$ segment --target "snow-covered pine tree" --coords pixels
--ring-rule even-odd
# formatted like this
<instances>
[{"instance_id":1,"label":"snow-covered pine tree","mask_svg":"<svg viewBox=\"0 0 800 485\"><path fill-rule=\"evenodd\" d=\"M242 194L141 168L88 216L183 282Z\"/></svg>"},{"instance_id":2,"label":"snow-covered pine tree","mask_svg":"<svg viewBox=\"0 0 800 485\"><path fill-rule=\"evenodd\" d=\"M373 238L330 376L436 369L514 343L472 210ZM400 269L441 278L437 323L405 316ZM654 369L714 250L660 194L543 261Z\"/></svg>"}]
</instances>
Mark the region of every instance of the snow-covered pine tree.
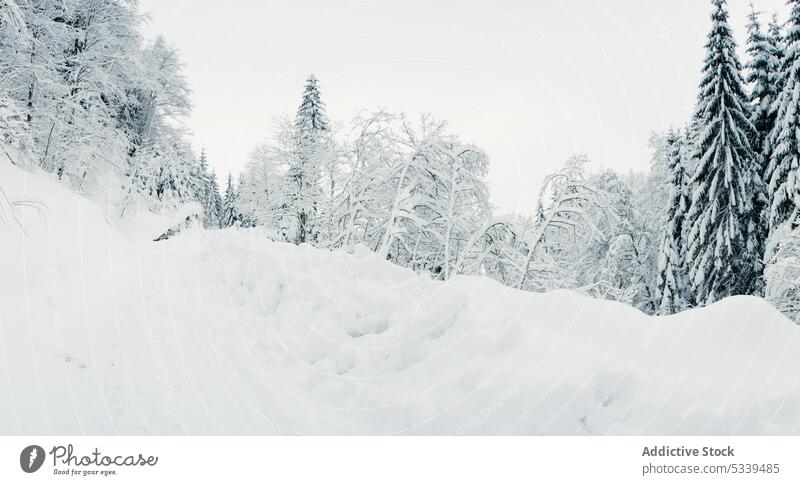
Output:
<instances>
[{"instance_id":1,"label":"snow-covered pine tree","mask_svg":"<svg viewBox=\"0 0 800 485\"><path fill-rule=\"evenodd\" d=\"M236 202L238 197L235 189L233 183L232 175L229 172L224 198L222 202L222 207L220 219L220 227L225 228L234 226L239 220L237 206Z\"/></svg>"},{"instance_id":2,"label":"snow-covered pine tree","mask_svg":"<svg viewBox=\"0 0 800 485\"><path fill-rule=\"evenodd\" d=\"M179 132L169 127L163 127L162 138L158 152L147 158L147 165L144 171L147 175L144 186L147 194L153 199L160 202L154 206L157 207L173 206L193 199L195 179L195 166L194 155L188 142L183 138Z\"/></svg>"},{"instance_id":3,"label":"snow-covered pine tree","mask_svg":"<svg viewBox=\"0 0 800 485\"><path fill-rule=\"evenodd\" d=\"M777 14L773 12L768 29L768 35L767 39L769 43L772 54L771 62L773 66L771 73L772 78L771 82L775 90L776 95L781 92L783 85L782 72L783 74L783 63L785 55L785 41L781 24L779 23Z\"/></svg>"},{"instance_id":4,"label":"snow-covered pine tree","mask_svg":"<svg viewBox=\"0 0 800 485\"><path fill-rule=\"evenodd\" d=\"M781 25L778 21L777 13L773 13L769 26L767 39L771 53L770 58L769 86L774 93L773 98L768 107L767 118L771 121L770 131L761 139L762 143L760 155L762 156L762 180L764 184L768 200L762 214L762 224L769 226L770 199L768 186L770 181L767 173L773 156L777 135L776 128L777 116L780 105L780 97L786 82L786 75L790 69L784 65L785 51L785 42Z\"/></svg>"},{"instance_id":5,"label":"snow-covered pine tree","mask_svg":"<svg viewBox=\"0 0 800 485\"><path fill-rule=\"evenodd\" d=\"M708 36L707 51L698 98L697 116L699 133L697 141L700 157L697 168L692 178L694 189L687 218L691 228L688 237L688 260L694 300L698 304L708 304L726 296L751 293L760 277L758 246L755 236L756 221L753 204L753 195L757 188L756 157L749 142L754 131L750 118L749 108L735 43L729 23L725 0L713 0L712 28Z\"/></svg>"},{"instance_id":6,"label":"snow-covered pine tree","mask_svg":"<svg viewBox=\"0 0 800 485\"><path fill-rule=\"evenodd\" d=\"M666 139L668 163L668 167L670 174L670 199L667 214L667 220L661 244L658 262L658 271L656 285L657 291L658 313L663 315L676 313L687 308L688 282L688 274L685 261L684 220L689 206L689 202L686 192L686 184L687 174L682 162L682 136L674 130L670 130Z\"/></svg>"},{"instance_id":7,"label":"snow-covered pine tree","mask_svg":"<svg viewBox=\"0 0 800 485\"><path fill-rule=\"evenodd\" d=\"M194 197L200 204L203 210L203 223L204 227L218 227L220 218L221 202L215 172L210 171L206 152L203 147L200 154L194 180Z\"/></svg>"},{"instance_id":8,"label":"snow-covered pine tree","mask_svg":"<svg viewBox=\"0 0 800 485\"><path fill-rule=\"evenodd\" d=\"M747 64L747 81L751 88L750 100L751 104L751 121L756 130L753 139L752 148L758 153L762 153L763 141L774 125L774 116L770 115L771 106L777 94L774 83L774 71L777 67L775 63L774 50L769 38L763 31L758 17L759 13L751 6L752 10L748 17L749 21L747 27L748 31L747 52L750 58Z\"/></svg>"},{"instance_id":9,"label":"snow-covered pine tree","mask_svg":"<svg viewBox=\"0 0 800 485\"><path fill-rule=\"evenodd\" d=\"M312 137L321 133L329 130L329 120L327 116L325 104L322 100L319 86L319 82L315 75L311 74L307 79L301 101L295 120L295 129L297 134L301 137Z\"/></svg>"},{"instance_id":10,"label":"snow-covered pine tree","mask_svg":"<svg viewBox=\"0 0 800 485\"><path fill-rule=\"evenodd\" d=\"M222 201L215 171L212 169L209 175L209 202L208 200L210 215L208 222L209 227L219 227L219 222L221 217L222 207Z\"/></svg>"},{"instance_id":11,"label":"snow-covered pine tree","mask_svg":"<svg viewBox=\"0 0 800 485\"><path fill-rule=\"evenodd\" d=\"M774 129L769 138L769 146L774 147L765 174L770 204L769 213L770 232L774 231L779 225L788 220L796 224L800 216L800 109L797 99L797 94L800 89L800 27L800 0L790 0L791 10L787 33L784 42L785 48L781 78L783 86L776 102L777 116Z\"/></svg>"},{"instance_id":12,"label":"snow-covered pine tree","mask_svg":"<svg viewBox=\"0 0 800 485\"><path fill-rule=\"evenodd\" d=\"M296 243L313 242L317 240L317 216L321 196L319 184L320 171L328 154L329 130L329 122L321 96L317 78L313 74L308 77L294 123L294 141L296 154L287 174L293 187L290 198L297 220Z\"/></svg>"},{"instance_id":13,"label":"snow-covered pine tree","mask_svg":"<svg viewBox=\"0 0 800 485\"><path fill-rule=\"evenodd\" d=\"M763 181L770 152L765 141L773 129L775 121L775 113L772 107L777 97L776 80L775 74L778 68L775 48L769 36L763 33L758 16L759 14L751 4L751 12L749 16L747 51L750 57L747 67L748 72L747 81L750 85L751 121L755 130L751 139L752 148L756 157L756 173L753 196L755 240L758 244L757 253L762 260L768 232L768 226L765 221L768 202L767 190ZM760 276L754 290L759 293L762 291Z\"/></svg>"}]
</instances>

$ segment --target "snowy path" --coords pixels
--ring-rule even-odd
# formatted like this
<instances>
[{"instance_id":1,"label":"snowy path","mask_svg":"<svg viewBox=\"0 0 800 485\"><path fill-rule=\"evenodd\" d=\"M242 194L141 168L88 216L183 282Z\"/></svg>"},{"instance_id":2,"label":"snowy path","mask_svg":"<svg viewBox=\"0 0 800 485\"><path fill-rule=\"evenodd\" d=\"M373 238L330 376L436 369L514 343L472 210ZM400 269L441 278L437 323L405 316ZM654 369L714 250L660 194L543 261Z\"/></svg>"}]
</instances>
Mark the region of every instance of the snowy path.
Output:
<instances>
[{"instance_id":1,"label":"snowy path","mask_svg":"<svg viewBox=\"0 0 800 485\"><path fill-rule=\"evenodd\" d=\"M589 299L568 291L540 294L520 293L483 278L460 277L443 284L386 263L364 250L352 255L268 242L258 230L193 231L162 243L152 243L152 220L118 230L110 226L99 207L52 184L48 179L0 165L0 182L11 199L35 199L47 205L47 225L33 209L22 210L27 234L0 226L0 434L184 434L390 434L725 434L800 433L800 330L762 300L745 296L669 318L651 318L623 305Z\"/></svg>"}]
</instances>

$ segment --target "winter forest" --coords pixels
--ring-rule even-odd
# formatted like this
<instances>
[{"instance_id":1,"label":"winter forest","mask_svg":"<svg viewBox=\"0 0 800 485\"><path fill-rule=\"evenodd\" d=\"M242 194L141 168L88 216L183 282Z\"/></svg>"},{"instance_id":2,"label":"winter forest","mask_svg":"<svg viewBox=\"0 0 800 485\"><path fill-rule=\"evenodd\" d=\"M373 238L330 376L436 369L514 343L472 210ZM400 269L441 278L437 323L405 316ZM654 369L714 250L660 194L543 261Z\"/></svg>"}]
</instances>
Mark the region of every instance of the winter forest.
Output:
<instances>
[{"instance_id":1,"label":"winter forest","mask_svg":"<svg viewBox=\"0 0 800 485\"><path fill-rule=\"evenodd\" d=\"M0 162L47 173L74 192L111 204L122 218L131 208L156 211L188 204L195 208L189 218L157 238L163 240L194 224L210 229L249 228L267 239L348 252L362 246L395 264L445 281L457 275L483 275L510 287L533 292L569 288L597 298L623 302L651 315L669 315L735 295L763 296L788 317L800 323L800 2L792 0L789 19L751 12L747 32L732 32L725 0L714 0L694 115L684 125L651 135L652 158L636 173L591 170L590 158L580 153L564 161L562 169L549 175L538 191L538 204L527 213L499 214L493 207L486 177L491 155L463 140L434 114L413 117L385 110L361 113L353 120L330 121L338 115L326 111L324 81L310 74L304 86L298 86L299 104L295 117L274 120L241 174L215 174L204 152L191 145L182 124L191 111L190 93L178 52L162 39L145 41L136 2L121 0L0 0ZM0 223L13 224L14 203L0 196ZM746 43L747 60L737 58L736 41Z\"/></svg>"}]
</instances>

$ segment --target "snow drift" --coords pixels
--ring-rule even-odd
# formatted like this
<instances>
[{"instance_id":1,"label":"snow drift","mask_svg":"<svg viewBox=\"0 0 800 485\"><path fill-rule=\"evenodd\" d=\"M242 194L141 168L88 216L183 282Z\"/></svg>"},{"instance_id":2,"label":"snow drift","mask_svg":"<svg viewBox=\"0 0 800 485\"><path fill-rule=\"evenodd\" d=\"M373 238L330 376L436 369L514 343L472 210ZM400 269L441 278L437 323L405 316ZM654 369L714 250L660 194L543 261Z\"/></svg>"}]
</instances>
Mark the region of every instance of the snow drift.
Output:
<instances>
[{"instance_id":1,"label":"snow drift","mask_svg":"<svg viewBox=\"0 0 800 485\"><path fill-rule=\"evenodd\" d=\"M750 297L731 298L707 308L657 319L620 304L590 299L566 290L541 295L516 291L484 278L458 277L444 283L385 262L365 249L349 254L269 242L259 230L187 231L164 242L151 241L183 216L130 215L118 222L113 213L58 186L52 179L0 164L0 183L9 200L36 200L44 211L13 207L25 232L0 227L0 434L655 434L795 434L800 432L800 330L763 300Z\"/></svg>"}]
</instances>

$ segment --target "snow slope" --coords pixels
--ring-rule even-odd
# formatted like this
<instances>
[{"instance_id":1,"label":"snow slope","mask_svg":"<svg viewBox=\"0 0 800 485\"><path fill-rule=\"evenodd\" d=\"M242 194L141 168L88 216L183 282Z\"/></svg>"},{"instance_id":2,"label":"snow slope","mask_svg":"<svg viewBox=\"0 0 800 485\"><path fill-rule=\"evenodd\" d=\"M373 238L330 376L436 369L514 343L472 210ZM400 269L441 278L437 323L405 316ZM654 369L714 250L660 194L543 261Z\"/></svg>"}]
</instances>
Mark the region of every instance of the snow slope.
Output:
<instances>
[{"instance_id":1,"label":"snow slope","mask_svg":"<svg viewBox=\"0 0 800 485\"><path fill-rule=\"evenodd\" d=\"M651 318L621 304L589 299L568 290L539 295L515 291L484 278L458 277L444 284L382 261L365 249L349 254L270 242L257 230L202 231L198 228L159 244L151 240L180 217L133 215L119 222L99 205L63 189L46 176L30 174L0 162L0 184L10 200L36 200L45 206L42 215L32 208L16 208L26 233L0 224L0 434L595 434L800 434L800 330L760 298L734 297L711 307L664 318Z\"/></svg>"}]
</instances>

